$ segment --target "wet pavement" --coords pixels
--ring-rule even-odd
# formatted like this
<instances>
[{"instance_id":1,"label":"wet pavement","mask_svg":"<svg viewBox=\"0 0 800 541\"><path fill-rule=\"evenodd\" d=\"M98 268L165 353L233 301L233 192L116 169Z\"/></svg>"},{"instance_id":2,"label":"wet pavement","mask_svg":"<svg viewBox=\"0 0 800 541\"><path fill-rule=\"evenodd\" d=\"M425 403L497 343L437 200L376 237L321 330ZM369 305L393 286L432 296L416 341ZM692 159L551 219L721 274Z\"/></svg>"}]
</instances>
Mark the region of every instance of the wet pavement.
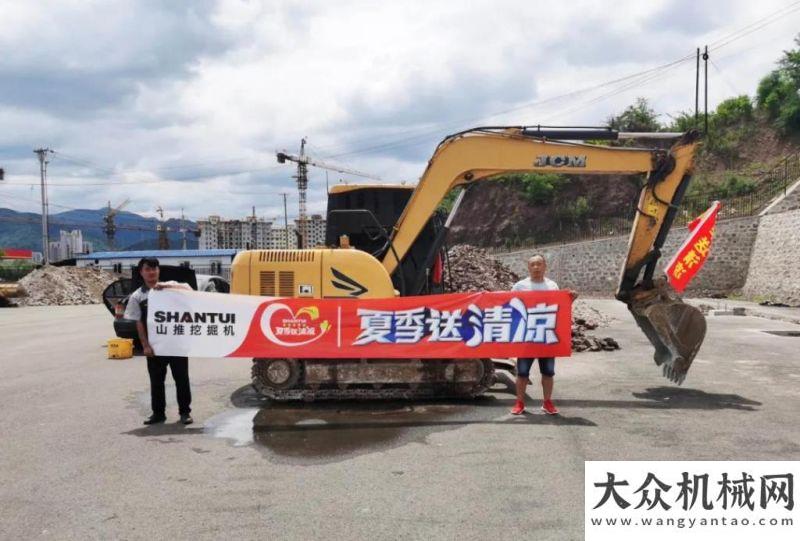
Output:
<instances>
[{"instance_id":1,"label":"wet pavement","mask_svg":"<svg viewBox=\"0 0 800 541\"><path fill-rule=\"evenodd\" d=\"M568 415L547 416L534 405L522 417L508 414L513 397L513 382L507 374L500 373L498 382L487 395L470 400L392 401L329 401L308 403L298 402L275 402L264 399L249 385L240 388L232 396L231 402L237 408L217 414L204 422L204 433L214 437L229 440L233 446L254 446L271 462L296 465L319 464L346 460L360 455L379 452L413 443L425 443L431 434L478 424L540 424L594 426L589 420Z\"/></svg>"},{"instance_id":2,"label":"wet pavement","mask_svg":"<svg viewBox=\"0 0 800 541\"><path fill-rule=\"evenodd\" d=\"M621 304L607 299L591 302L616 318L602 333L620 341L621 351L580 354L557 362L556 402L563 414L552 418L538 411L538 384L530 387L530 414L518 418L507 413L514 401L510 378L504 377L482 398L472 401L274 403L258 397L249 385L249 362L235 359L191 359L194 426L178 424L173 385L167 383L168 422L151 428L140 425L149 408L148 377L143 359L108 360L103 345L111 335L111 321L103 306L89 306L0 310L0 411L0 475L0 524L3 538L246 539L485 539L500 536L536 540L582 538L584 460L648 460L687 459L800 460L800 379L799 326L782 321L745 316L710 316L708 336L682 388L668 384L653 363L650 347Z\"/></svg>"}]
</instances>

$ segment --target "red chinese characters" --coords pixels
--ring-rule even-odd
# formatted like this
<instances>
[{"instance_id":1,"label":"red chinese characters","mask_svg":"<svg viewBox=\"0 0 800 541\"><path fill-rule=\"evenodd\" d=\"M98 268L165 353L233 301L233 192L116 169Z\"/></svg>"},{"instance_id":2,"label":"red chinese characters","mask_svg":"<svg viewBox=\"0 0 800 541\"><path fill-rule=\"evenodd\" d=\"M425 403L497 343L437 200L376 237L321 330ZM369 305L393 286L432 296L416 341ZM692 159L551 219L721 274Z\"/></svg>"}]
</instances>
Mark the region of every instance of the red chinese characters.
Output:
<instances>
[{"instance_id":1,"label":"red chinese characters","mask_svg":"<svg viewBox=\"0 0 800 541\"><path fill-rule=\"evenodd\" d=\"M710 208L699 217L687 224L691 233L689 237L683 244L668 265L665 271L670 284L677 292L683 292L694 277L704 264L709 254L714 234L717 215L721 206L721 202L715 201Z\"/></svg>"}]
</instances>

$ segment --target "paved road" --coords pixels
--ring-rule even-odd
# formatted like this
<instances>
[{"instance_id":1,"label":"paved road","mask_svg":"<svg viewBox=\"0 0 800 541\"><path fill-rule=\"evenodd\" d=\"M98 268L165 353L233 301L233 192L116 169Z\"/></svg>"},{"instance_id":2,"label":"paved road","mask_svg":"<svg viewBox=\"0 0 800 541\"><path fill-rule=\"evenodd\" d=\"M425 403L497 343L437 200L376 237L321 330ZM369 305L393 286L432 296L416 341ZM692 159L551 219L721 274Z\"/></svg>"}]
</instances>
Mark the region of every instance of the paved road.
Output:
<instances>
[{"instance_id":1,"label":"paved road","mask_svg":"<svg viewBox=\"0 0 800 541\"><path fill-rule=\"evenodd\" d=\"M111 319L102 306L0 309L0 435L0 537L7 539L163 538L186 539L487 539L581 539L583 535L583 466L585 460L657 459L800 459L800 353L800 338L770 335L765 330L799 330L796 324L750 317L710 317L708 338L684 387L676 388L663 379L650 359L650 347L620 304L598 299L594 303L617 318L603 333L616 337L624 348L619 352L581 354L558 363L556 395L563 414L558 419L537 414L514 419L506 413L514 400L504 379L481 401L456 403L335 404L275 406L261 402L247 387L249 364L246 360L192 359L190 366L197 424L186 428L175 423L174 389L170 388L170 423L147 429L140 424L148 412L148 382L143 358L119 361L105 359L104 341L111 336Z\"/></svg>"}]
</instances>

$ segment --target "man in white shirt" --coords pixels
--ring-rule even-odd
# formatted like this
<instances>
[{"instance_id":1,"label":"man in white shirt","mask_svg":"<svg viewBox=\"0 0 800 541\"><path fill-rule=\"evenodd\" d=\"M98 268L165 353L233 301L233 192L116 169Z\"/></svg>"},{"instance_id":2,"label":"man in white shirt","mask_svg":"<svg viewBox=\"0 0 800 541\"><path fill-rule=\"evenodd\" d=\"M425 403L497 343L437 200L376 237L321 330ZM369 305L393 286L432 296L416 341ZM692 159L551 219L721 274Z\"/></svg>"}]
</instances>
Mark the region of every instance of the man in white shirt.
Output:
<instances>
[{"instance_id":1,"label":"man in white shirt","mask_svg":"<svg viewBox=\"0 0 800 541\"><path fill-rule=\"evenodd\" d=\"M512 287L512 291L538 291L559 290L557 283L545 277L546 267L546 261L543 255L535 254L529 258L528 263L529 277L519 281ZM552 402L552 395L554 383L555 367L555 359L550 357L538 359L543 391L543 401L542 410L551 415L557 414L558 410ZM531 382L529 377L534 358L518 358L517 363L516 394L516 402L510 413L520 416L525 410L525 401L527 385ZM577 293L568 290L573 301L577 298Z\"/></svg>"},{"instance_id":2,"label":"man in white shirt","mask_svg":"<svg viewBox=\"0 0 800 541\"><path fill-rule=\"evenodd\" d=\"M173 281L159 283L160 268L158 259L151 257L144 257L138 262L137 269L143 280L143 285L130 295L124 317L136 321L137 331L146 357L151 386L151 401L152 415L144 421L145 425L164 423L166 419L165 381L168 367L170 368L175 382L181 423L187 425L193 422L191 415L191 395L187 357L156 356L149 342L147 334L147 303L150 290L166 289L170 288L191 290L190 286Z\"/></svg>"}]
</instances>

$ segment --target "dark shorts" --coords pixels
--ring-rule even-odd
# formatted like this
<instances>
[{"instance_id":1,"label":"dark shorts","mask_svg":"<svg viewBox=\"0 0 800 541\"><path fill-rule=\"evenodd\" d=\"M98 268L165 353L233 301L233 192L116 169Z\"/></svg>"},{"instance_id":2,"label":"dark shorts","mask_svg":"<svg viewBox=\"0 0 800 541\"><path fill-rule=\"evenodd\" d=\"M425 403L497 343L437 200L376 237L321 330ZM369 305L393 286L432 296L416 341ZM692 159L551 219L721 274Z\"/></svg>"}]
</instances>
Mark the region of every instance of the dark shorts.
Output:
<instances>
[{"instance_id":1,"label":"dark shorts","mask_svg":"<svg viewBox=\"0 0 800 541\"><path fill-rule=\"evenodd\" d=\"M539 368L541 375L551 377L555 375L555 358L538 358ZM517 375L523 377L529 377L532 365L535 358L519 358L517 361Z\"/></svg>"}]
</instances>

